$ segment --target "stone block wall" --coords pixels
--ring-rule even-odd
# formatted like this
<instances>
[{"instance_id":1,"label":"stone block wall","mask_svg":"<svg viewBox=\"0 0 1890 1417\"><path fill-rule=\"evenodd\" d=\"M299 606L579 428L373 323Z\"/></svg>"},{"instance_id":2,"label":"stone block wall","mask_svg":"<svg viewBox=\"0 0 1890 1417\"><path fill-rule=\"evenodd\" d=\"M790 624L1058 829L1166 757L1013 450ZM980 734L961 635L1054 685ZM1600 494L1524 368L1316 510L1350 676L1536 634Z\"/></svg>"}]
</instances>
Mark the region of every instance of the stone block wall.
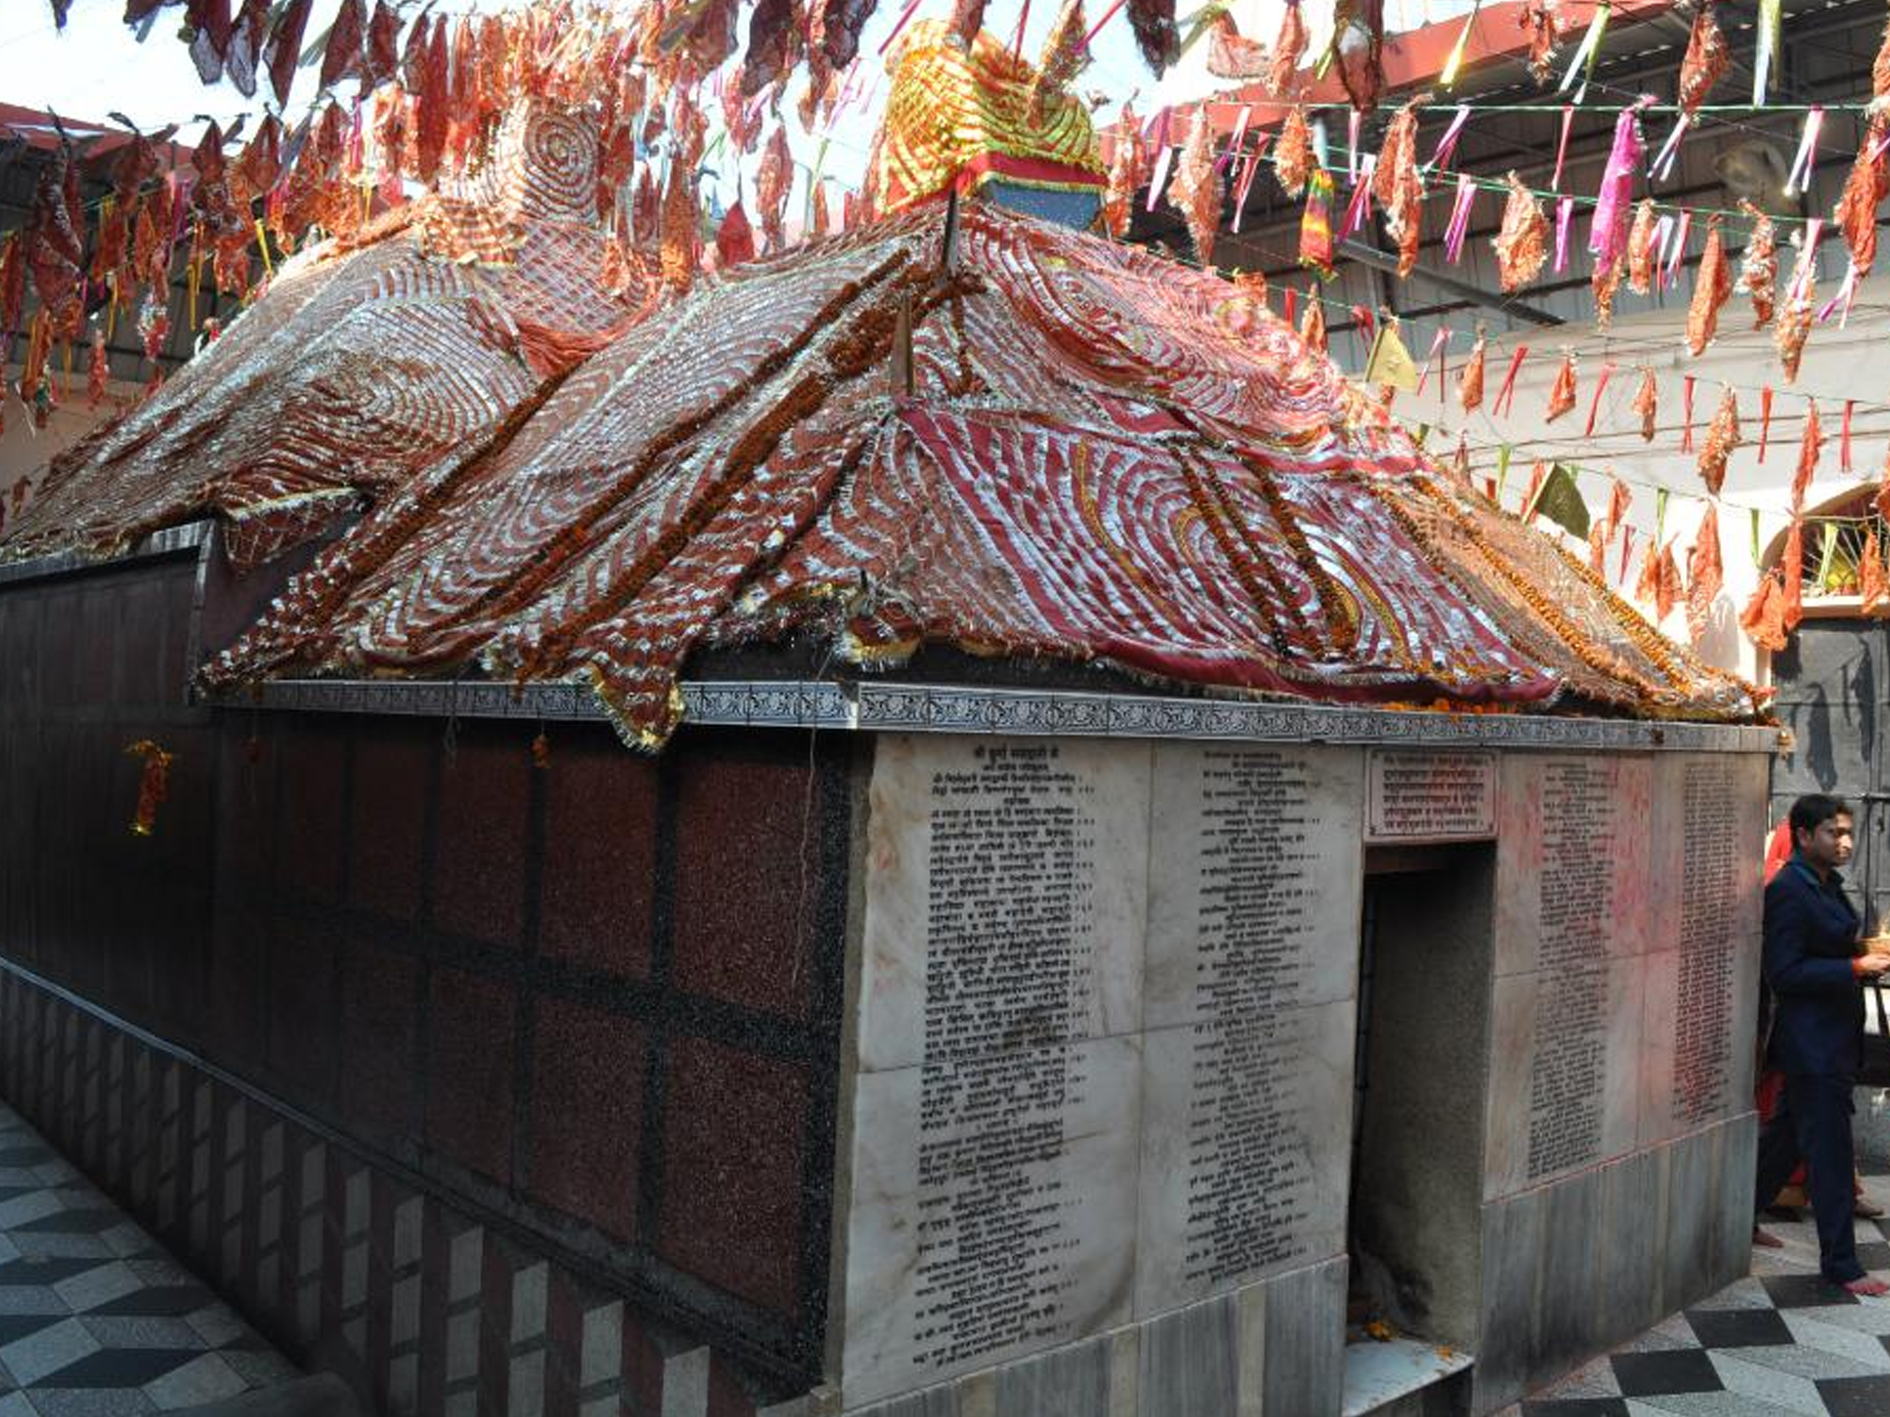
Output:
<instances>
[{"instance_id":1,"label":"stone block wall","mask_svg":"<svg viewBox=\"0 0 1890 1417\"><path fill-rule=\"evenodd\" d=\"M547 762L534 767L535 724L194 708L184 692L202 598L215 564L185 553L0 586L0 796L7 818L0 868L0 962L25 971L10 986L41 1009L7 1031L18 1064L0 1081L11 1101L63 1144L86 1127L129 1147L134 1054L167 1059L177 1096L166 1123L192 1161L172 1177L177 1214L153 1213L160 1189L131 1193L121 1158L93 1169L190 1262L231 1280L253 1318L297 1355L347 1371L388 1411L441 1412L442 1383L400 1378L382 1341L337 1328L366 1298L331 1303L232 1256L207 1214L256 1214L276 1177L300 1178L296 1136L323 1150L324 1221L356 1258L322 1272L395 1276L411 1264L407 1200L513 1244L551 1274L578 1276L638 1322L660 1313L677 1351L704 1348L704 1380L757 1406L813 1385L823 1366L854 740L782 732L685 731L660 761L631 755L601 723L551 725ZM154 836L131 835L141 765L123 747L147 736L176 754ZM94 1059L39 1076L21 1072L31 1047L61 1048L80 1017ZM445 1335L407 1351L424 1371ZM70 1088L109 1101L68 1109Z\"/></svg>"}]
</instances>

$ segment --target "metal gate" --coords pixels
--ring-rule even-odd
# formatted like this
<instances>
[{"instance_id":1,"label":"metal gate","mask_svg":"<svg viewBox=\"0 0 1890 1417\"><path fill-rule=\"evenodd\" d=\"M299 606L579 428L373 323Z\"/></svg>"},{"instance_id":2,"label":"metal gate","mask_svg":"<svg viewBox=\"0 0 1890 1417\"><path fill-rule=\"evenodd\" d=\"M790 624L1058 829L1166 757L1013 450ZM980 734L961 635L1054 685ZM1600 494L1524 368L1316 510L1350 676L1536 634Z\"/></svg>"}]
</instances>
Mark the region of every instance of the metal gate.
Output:
<instances>
[{"instance_id":1,"label":"metal gate","mask_svg":"<svg viewBox=\"0 0 1890 1417\"><path fill-rule=\"evenodd\" d=\"M1794 752L1776 757L1771 779L1771 812L1767 828L1785 815L1793 798L1814 791L1838 794L1853 803L1857 851L1847 874L1858 899L1866 905L1868 929L1890 912L1890 772L1883 735L1890 684L1890 626L1876 619L1822 618L1803 621L1786 648L1772 656L1778 718L1795 736Z\"/></svg>"}]
</instances>

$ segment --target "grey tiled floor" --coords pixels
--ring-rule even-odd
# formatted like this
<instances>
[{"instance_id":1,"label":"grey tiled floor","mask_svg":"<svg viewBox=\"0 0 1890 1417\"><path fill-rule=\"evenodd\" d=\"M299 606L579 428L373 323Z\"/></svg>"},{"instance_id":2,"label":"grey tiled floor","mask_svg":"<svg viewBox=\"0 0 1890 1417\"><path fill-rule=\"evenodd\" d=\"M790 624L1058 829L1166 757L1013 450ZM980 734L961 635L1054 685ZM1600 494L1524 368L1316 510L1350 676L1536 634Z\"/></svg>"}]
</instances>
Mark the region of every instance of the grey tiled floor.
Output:
<instances>
[{"instance_id":1,"label":"grey tiled floor","mask_svg":"<svg viewBox=\"0 0 1890 1417\"><path fill-rule=\"evenodd\" d=\"M0 1417L125 1417L192 1406L295 1378L299 1372L85 1180L12 1111L0 1103Z\"/></svg>"},{"instance_id":2,"label":"grey tiled floor","mask_svg":"<svg viewBox=\"0 0 1890 1417\"><path fill-rule=\"evenodd\" d=\"M1764 1228L1784 1242L1782 1249L1755 1248L1751 1275L1690 1309L1674 1315L1639 1338L1498 1417L1834 1417L1890 1417L1890 1298L1859 1299L1827 1286L1819 1277L1817 1239L1807 1210L1797 1222L1764 1221ZM1860 1259L1878 1278L1890 1278L1890 1223L1856 1221ZM1865 1176L1866 1191L1879 1205L1890 1205L1890 1176Z\"/></svg>"}]
</instances>

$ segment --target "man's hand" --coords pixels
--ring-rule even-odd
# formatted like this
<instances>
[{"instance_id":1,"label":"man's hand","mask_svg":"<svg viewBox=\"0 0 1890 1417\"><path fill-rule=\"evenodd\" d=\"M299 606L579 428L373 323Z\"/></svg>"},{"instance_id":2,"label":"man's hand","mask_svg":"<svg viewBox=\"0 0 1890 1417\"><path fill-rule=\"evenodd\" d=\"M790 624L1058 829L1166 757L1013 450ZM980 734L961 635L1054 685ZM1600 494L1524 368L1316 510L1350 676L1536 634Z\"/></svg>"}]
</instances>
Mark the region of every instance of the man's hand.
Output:
<instances>
[{"instance_id":1,"label":"man's hand","mask_svg":"<svg viewBox=\"0 0 1890 1417\"><path fill-rule=\"evenodd\" d=\"M1890 969L1890 953L1870 953L1853 958L1853 971L1860 978L1872 978L1880 976Z\"/></svg>"}]
</instances>

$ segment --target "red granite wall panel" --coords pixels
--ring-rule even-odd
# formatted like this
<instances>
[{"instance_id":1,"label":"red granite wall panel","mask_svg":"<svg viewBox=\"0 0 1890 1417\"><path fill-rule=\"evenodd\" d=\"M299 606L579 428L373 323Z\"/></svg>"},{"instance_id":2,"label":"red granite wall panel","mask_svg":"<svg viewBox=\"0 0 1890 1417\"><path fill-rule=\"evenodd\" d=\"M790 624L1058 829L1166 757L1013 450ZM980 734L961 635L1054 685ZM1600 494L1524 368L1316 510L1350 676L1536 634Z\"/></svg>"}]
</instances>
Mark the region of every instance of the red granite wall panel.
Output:
<instances>
[{"instance_id":1,"label":"red granite wall panel","mask_svg":"<svg viewBox=\"0 0 1890 1417\"><path fill-rule=\"evenodd\" d=\"M646 1029L636 1020L548 997L538 1003L534 1031L529 1191L535 1198L587 1221L619 1239L634 1240Z\"/></svg>"},{"instance_id":2,"label":"red granite wall panel","mask_svg":"<svg viewBox=\"0 0 1890 1417\"><path fill-rule=\"evenodd\" d=\"M513 1044L515 1033L515 993L510 986L457 969L441 968L433 973L430 995L431 1050L428 1061L427 1144L460 1163L500 1183L509 1182L511 1171Z\"/></svg>"},{"instance_id":3,"label":"red granite wall panel","mask_svg":"<svg viewBox=\"0 0 1890 1417\"><path fill-rule=\"evenodd\" d=\"M807 762L781 751L760 756L714 751L724 740L716 739L697 752L683 746L678 800L675 929L675 976L678 987L761 1010L802 1017L807 1010L811 972L805 966L806 937L811 912L818 897L819 810Z\"/></svg>"},{"instance_id":4,"label":"red granite wall panel","mask_svg":"<svg viewBox=\"0 0 1890 1417\"><path fill-rule=\"evenodd\" d=\"M644 979L650 972L659 768L652 761L625 752L613 740L560 735L545 774L545 841L539 935L540 953L615 975Z\"/></svg>"},{"instance_id":5,"label":"red granite wall panel","mask_svg":"<svg viewBox=\"0 0 1890 1417\"><path fill-rule=\"evenodd\" d=\"M672 1048L666 1121L665 1193L658 1255L688 1272L777 1313L792 1313L799 1303L800 1175L808 1093L806 1073L799 1067L700 1039L677 1039Z\"/></svg>"},{"instance_id":6,"label":"red granite wall panel","mask_svg":"<svg viewBox=\"0 0 1890 1417\"><path fill-rule=\"evenodd\" d=\"M277 917L269 927L267 947L268 1038L267 1057L270 1073L291 1098L306 1106L328 1108L334 1104L336 1082L338 1006L336 978L337 947L327 926L291 917Z\"/></svg>"},{"instance_id":7,"label":"red granite wall panel","mask_svg":"<svg viewBox=\"0 0 1890 1417\"><path fill-rule=\"evenodd\" d=\"M341 962L340 1084L342 1097L366 1134L387 1140L404 1139L418 1132L420 1067L418 1021L421 998L419 965L413 958L385 947L353 941L343 947Z\"/></svg>"},{"instance_id":8,"label":"red granite wall panel","mask_svg":"<svg viewBox=\"0 0 1890 1417\"><path fill-rule=\"evenodd\" d=\"M341 725L315 718L286 725L279 738L276 880L280 889L320 903L338 902L341 896L342 850L347 755Z\"/></svg>"},{"instance_id":9,"label":"red granite wall panel","mask_svg":"<svg viewBox=\"0 0 1890 1417\"><path fill-rule=\"evenodd\" d=\"M354 742L348 863L349 903L358 908L408 923L418 916L421 897L422 838L430 783L431 758L437 735L428 724L390 723L374 734L357 736Z\"/></svg>"},{"instance_id":10,"label":"red granite wall panel","mask_svg":"<svg viewBox=\"0 0 1890 1417\"><path fill-rule=\"evenodd\" d=\"M439 834L434 880L433 921L439 928L492 944L516 947L521 943L531 766L526 737L515 725L460 725L456 746L441 772Z\"/></svg>"}]
</instances>

